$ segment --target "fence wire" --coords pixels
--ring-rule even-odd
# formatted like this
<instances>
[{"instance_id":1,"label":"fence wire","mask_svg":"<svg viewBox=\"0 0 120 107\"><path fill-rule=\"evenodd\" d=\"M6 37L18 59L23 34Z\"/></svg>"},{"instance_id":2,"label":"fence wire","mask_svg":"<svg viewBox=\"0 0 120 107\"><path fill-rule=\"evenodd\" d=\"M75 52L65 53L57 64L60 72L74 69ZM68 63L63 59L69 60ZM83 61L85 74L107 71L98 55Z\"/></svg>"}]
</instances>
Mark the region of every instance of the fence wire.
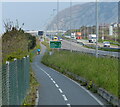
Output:
<instances>
[{"instance_id":1,"label":"fence wire","mask_svg":"<svg viewBox=\"0 0 120 107\"><path fill-rule=\"evenodd\" d=\"M25 57L20 60L15 59L13 62L7 62L6 64L2 65L1 69L0 67L0 71L1 75L0 73L2 79L0 81L0 89L2 89L2 95L0 92L0 96L3 98L0 98L0 105L19 105L23 104L23 102L26 96L29 89L30 79L30 75L29 70L30 72L30 66L29 57Z\"/></svg>"}]
</instances>

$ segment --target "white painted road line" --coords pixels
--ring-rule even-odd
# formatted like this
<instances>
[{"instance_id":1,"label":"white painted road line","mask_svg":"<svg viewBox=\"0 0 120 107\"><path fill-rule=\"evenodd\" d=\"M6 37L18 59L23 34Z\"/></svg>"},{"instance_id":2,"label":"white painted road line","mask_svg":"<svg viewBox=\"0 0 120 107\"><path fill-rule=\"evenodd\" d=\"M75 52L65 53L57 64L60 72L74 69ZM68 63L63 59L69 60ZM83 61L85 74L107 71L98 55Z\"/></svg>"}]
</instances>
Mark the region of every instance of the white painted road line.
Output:
<instances>
[{"instance_id":1,"label":"white painted road line","mask_svg":"<svg viewBox=\"0 0 120 107\"><path fill-rule=\"evenodd\" d=\"M50 74L48 77L51 78Z\"/></svg>"},{"instance_id":2,"label":"white painted road line","mask_svg":"<svg viewBox=\"0 0 120 107\"><path fill-rule=\"evenodd\" d=\"M56 84L55 85L58 89L59 86Z\"/></svg>"},{"instance_id":3,"label":"white painted road line","mask_svg":"<svg viewBox=\"0 0 120 107\"><path fill-rule=\"evenodd\" d=\"M62 74L62 75L70 80L79 86L85 91L93 98L101 105L105 105L96 97L89 91L78 83L70 78Z\"/></svg>"},{"instance_id":4,"label":"white painted road line","mask_svg":"<svg viewBox=\"0 0 120 107\"><path fill-rule=\"evenodd\" d=\"M67 106L70 107L72 106L68 103Z\"/></svg>"},{"instance_id":5,"label":"white painted road line","mask_svg":"<svg viewBox=\"0 0 120 107\"><path fill-rule=\"evenodd\" d=\"M51 76L48 74L47 72L47 76Z\"/></svg>"},{"instance_id":6,"label":"white painted road line","mask_svg":"<svg viewBox=\"0 0 120 107\"><path fill-rule=\"evenodd\" d=\"M63 91L59 88L60 93L63 93Z\"/></svg>"},{"instance_id":7,"label":"white painted road line","mask_svg":"<svg viewBox=\"0 0 120 107\"><path fill-rule=\"evenodd\" d=\"M96 97L89 91L85 88L80 85L80 84L68 77L61 73L62 75L70 80L79 86L85 91L94 99L101 105L105 105ZM58 71L53 70L56 72Z\"/></svg>"},{"instance_id":8,"label":"white painted road line","mask_svg":"<svg viewBox=\"0 0 120 107\"><path fill-rule=\"evenodd\" d=\"M67 78L79 86L85 91L94 99L101 105L105 105L96 97L89 91L85 88L83 87L75 81L70 78L66 76L61 73L59 74L61 74L65 77ZM38 66L45 74L47 72ZM57 88L60 87L56 84L55 84ZM58 73L58 72L52 69L54 71ZM49 77L50 78L51 78L50 74ZM63 96L64 98L66 97L64 96ZM66 102L66 99L65 100Z\"/></svg>"},{"instance_id":9,"label":"white painted road line","mask_svg":"<svg viewBox=\"0 0 120 107\"><path fill-rule=\"evenodd\" d=\"M67 101L68 100L65 95L62 95L65 101Z\"/></svg>"},{"instance_id":10,"label":"white painted road line","mask_svg":"<svg viewBox=\"0 0 120 107\"><path fill-rule=\"evenodd\" d=\"M56 83L53 79L53 83L55 84Z\"/></svg>"},{"instance_id":11,"label":"white painted road line","mask_svg":"<svg viewBox=\"0 0 120 107\"><path fill-rule=\"evenodd\" d=\"M53 82L53 78L49 78L52 80Z\"/></svg>"}]
</instances>

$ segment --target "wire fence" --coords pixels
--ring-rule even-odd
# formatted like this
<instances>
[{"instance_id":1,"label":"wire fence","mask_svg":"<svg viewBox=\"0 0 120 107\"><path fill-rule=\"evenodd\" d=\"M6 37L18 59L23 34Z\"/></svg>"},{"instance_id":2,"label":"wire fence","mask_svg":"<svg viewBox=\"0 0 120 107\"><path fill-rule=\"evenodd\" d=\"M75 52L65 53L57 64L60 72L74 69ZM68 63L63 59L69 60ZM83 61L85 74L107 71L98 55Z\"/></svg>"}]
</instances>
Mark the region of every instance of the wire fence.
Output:
<instances>
[{"instance_id":1,"label":"wire fence","mask_svg":"<svg viewBox=\"0 0 120 107\"><path fill-rule=\"evenodd\" d=\"M23 102L26 96L29 89L30 77L29 70L30 72L30 61L29 57L25 57L20 60L16 59L15 58L13 62L6 62L6 64L2 65L1 69L0 67L0 72L2 75L1 74L2 79L0 81L0 89L2 89L2 94L0 94L2 96L2 100L0 100L0 105L19 105L23 104Z\"/></svg>"}]
</instances>

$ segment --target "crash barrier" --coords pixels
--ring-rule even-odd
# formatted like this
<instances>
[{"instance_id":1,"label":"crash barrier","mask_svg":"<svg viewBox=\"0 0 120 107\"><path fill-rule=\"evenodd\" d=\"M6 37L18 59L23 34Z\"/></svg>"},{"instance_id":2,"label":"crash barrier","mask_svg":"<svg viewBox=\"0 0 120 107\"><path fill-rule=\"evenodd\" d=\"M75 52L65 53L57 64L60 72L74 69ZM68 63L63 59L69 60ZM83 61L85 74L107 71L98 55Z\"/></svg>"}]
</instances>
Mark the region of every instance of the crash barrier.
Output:
<instances>
[{"instance_id":1,"label":"crash barrier","mask_svg":"<svg viewBox=\"0 0 120 107\"><path fill-rule=\"evenodd\" d=\"M100 47L98 46L98 49L109 49L109 50L113 50L117 52L118 51L118 55L114 55L114 53L111 53L111 51L110 51L110 54L109 51L105 51L108 52L107 54L100 54L98 53L98 55L99 57L110 57L110 58L117 58L117 59L120 59L120 55L119 55L120 53L119 52L120 52L120 48L107 48L107 47ZM96 48L96 46L93 46L93 45L88 45L83 43L83 42L78 42L78 44L82 45L82 46L86 46L91 48ZM90 52L89 51L87 52L87 51L84 51L84 53L92 54L92 55L95 55L95 53L94 52ZM77 43L77 41L76 40L72 40L72 42ZM83 52L83 50L82 51L77 51L77 52ZM70 40L67 40L67 41L70 41ZM75 50L72 50L72 51L75 51ZM65 49L66 51L67 49ZM102 51L102 50L101 51ZM109 53L109 54L108 53Z\"/></svg>"},{"instance_id":2,"label":"crash barrier","mask_svg":"<svg viewBox=\"0 0 120 107\"><path fill-rule=\"evenodd\" d=\"M3 64L0 70L0 71L2 74L2 85L0 87L2 86L2 100L1 105L19 105L23 104L23 102L27 94L29 88L30 78L29 69L30 71L30 65L29 56L28 56L26 57L25 57L21 59L14 59L14 61L12 62L6 62L6 64Z\"/></svg>"},{"instance_id":3,"label":"crash barrier","mask_svg":"<svg viewBox=\"0 0 120 107\"><path fill-rule=\"evenodd\" d=\"M120 54L119 56L120 53L118 53L118 56L114 55L101 54L98 53L98 57L106 57L113 58L120 59ZM72 52L83 53L91 55L96 56L95 52L93 52L87 51L89 52L85 51L81 51L73 50L72 49ZM65 51L71 51L70 49L58 49L62 51L62 50Z\"/></svg>"},{"instance_id":4,"label":"crash barrier","mask_svg":"<svg viewBox=\"0 0 120 107\"><path fill-rule=\"evenodd\" d=\"M118 51L120 51L120 48L116 48L106 47L102 47L98 46L98 49L102 49L113 50L117 52ZM85 44L83 45L91 48L96 48L96 45Z\"/></svg>"},{"instance_id":5,"label":"crash barrier","mask_svg":"<svg viewBox=\"0 0 120 107\"><path fill-rule=\"evenodd\" d=\"M64 74L68 76L76 81L77 81L82 85L80 86L85 86L86 88L92 91L97 93L107 101L114 106L118 106L120 103L120 99L117 99L119 98L111 94L107 91L104 89L97 86L96 84L92 83L92 81L89 81L84 78L77 75L73 73L68 71L69 70L64 70L64 72L61 72ZM51 67L57 70L60 70L61 68L54 65L51 65Z\"/></svg>"}]
</instances>

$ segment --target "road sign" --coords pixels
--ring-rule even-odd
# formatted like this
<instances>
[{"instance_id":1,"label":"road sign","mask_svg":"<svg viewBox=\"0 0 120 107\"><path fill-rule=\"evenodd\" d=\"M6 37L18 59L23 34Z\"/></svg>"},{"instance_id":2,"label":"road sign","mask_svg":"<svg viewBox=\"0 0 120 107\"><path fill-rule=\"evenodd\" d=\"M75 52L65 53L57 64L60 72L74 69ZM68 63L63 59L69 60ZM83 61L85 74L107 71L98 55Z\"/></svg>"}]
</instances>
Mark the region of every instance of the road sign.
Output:
<instances>
[{"instance_id":1,"label":"road sign","mask_svg":"<svg viewBox=\"0 0 120 107\"><path fill-rule=\"evenodd\" d=\"M61 48L61 41L50 41L50 48Z\"/></svg>"}]
</instances>

